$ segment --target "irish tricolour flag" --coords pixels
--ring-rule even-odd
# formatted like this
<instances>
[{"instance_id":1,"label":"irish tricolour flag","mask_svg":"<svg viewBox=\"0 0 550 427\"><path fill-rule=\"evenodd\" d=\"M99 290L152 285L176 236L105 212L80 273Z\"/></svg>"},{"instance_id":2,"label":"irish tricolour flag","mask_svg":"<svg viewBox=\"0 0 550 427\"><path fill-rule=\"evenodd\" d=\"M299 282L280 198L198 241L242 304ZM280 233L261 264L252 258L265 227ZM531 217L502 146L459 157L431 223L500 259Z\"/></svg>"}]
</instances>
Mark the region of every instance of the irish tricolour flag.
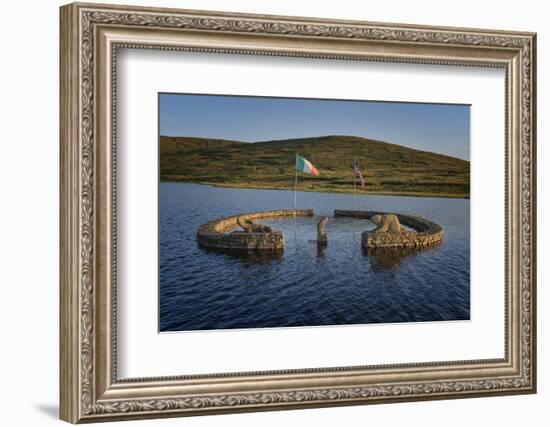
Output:
<instances>
[{"instance_id":1,"label":"irish tricolour flag","mask_svg":"<svg viewBox=\"0 0 550 427\"><path fill-rule=\"evenodd\" d=\"M319 172L317 168L310 162L304 158L298 155L296 157L296 170L304 173L311 174L315 176L319 176Z\"/></svg>"}]
</instances>

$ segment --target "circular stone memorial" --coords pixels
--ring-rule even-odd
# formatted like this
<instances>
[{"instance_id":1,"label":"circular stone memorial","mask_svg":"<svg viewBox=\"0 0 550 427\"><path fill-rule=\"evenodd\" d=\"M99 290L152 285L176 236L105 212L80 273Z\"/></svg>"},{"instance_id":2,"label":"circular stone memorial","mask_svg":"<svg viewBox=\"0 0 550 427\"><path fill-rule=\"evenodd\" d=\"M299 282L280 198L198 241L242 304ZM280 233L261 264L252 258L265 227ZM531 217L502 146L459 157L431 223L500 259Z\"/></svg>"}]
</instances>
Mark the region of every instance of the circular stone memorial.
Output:
<instances>
[{"instance_id":1,"label":"circular stone memorial","mask_svg":"<svg viewBox=\"0 0 550 427\"><path fill-rule=\"evenodd\" d=\"M300 210L282 210L246 213L216 219L200 226L197 232L198 243L202 246L213 249L236 251L279 252L284 250L285 240L283 232L275 230L268 226L257 223L256 221L301 217L314 217L314 212L311 208ZM372 211L346 210L334 210L334 218L347 217L370 220L376 225L376 229L363 231L361 235L361 247L366 250L375 250L379 248L400 248L412 250L416 250L429 247L440 243L443 238L443 230L439 225L423 218L406 214ZM318 225L317 243L325 244L330 238L324 230L329 217L323 217Z\"/></svg>"},{"instance_id":2,"label":"circular stone memorial","mask_svg":"<svg viewBox=\"0 0 550 427\"><path fill-rule=\"evenodd\" d=\"M374 230L364 231L361 236L362 249L391 248L419 249L429 247L440 243L443 238L443 230L439 225L423 218L404 214L372 211L340 210L334 210L334 217L351 217L372 220L377 226Z\"/></svg>"}]
</instances>

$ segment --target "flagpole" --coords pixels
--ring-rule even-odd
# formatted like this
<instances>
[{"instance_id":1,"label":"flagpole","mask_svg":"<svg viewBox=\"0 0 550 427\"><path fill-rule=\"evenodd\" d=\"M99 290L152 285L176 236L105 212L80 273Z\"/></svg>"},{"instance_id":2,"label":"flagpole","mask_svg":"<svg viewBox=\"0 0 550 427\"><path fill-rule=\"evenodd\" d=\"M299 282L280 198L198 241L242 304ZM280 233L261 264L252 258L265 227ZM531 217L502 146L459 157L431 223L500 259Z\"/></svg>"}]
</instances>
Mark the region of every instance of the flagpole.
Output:
<instances>
[{"instance_id":1,"label":"flagpole","mask_svg":"<svg viewBox=\"0 0 550 427\"><path fill-rule=\"evenodd\" d=\"M357 210L357 198L356 185L356 181L357 175L354 169L354 209ZM356 164L356 159L354 156L354 168Z\"/></svg>"},{"instance_id":2,"label":"flagpole","mask_svg":"<svg viewBox=\"0 0 550 427\"><path fill-rule=\"evenodd\" d=\"M294 192L294 210L296 210L297 204L297 178L298 176L297 171L297 167L298 155L296 152L295 157L295 173Z\"/></svg>"}]
</instances>

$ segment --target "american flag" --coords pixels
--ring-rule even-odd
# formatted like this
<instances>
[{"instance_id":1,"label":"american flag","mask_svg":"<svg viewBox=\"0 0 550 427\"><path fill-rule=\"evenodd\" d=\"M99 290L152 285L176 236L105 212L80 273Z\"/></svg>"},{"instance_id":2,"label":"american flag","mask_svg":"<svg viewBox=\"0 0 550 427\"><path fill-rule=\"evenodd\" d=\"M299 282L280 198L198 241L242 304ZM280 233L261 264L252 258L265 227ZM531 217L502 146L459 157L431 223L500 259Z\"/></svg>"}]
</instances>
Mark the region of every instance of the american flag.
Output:
<instances>
[{"instance_id":1,"label":"american flag","mask_svg":"<svg viewBox=\"0 0 550 427\"><path fill-rule=\"evenodd\" d=\"M352 168L354 172L356 178L359 178L361 187L363 190L365 187L365 181L362 175L359 164L357 160L355 160L353 165Z\"/></svg>"}]
</instances>

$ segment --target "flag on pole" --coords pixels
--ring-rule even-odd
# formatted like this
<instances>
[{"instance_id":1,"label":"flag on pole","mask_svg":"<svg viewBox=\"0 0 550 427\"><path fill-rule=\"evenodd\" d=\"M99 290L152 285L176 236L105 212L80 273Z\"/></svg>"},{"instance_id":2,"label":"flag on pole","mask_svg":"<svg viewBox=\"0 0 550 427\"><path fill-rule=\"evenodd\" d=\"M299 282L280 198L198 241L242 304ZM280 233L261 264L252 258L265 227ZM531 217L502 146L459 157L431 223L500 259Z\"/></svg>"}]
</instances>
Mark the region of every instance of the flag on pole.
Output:
<instances>
[{"instance_id":1,"label":"flag on pole","mask_svg":"<svg viewBox=\"0 0 550 427\"><path fill-rule=\"evenodd\" d=\"M319 172L317 168L310 162L304 158L298 155L296 158L296 169L297 171L318 176Z\"/></svg>"},{"instance_id":2,"label":"flag on pole","mask_svg":"<svg viewBox=\"0 0 550 427\"><path fill-rule=\"evenodd\" d=\"M359 178L361 187L363 190L365 187L365 181L362 175L359 164L357 160L355 160L353 165L352 168L354 172L356 178Z\"/></svg>"}]
</instances>

